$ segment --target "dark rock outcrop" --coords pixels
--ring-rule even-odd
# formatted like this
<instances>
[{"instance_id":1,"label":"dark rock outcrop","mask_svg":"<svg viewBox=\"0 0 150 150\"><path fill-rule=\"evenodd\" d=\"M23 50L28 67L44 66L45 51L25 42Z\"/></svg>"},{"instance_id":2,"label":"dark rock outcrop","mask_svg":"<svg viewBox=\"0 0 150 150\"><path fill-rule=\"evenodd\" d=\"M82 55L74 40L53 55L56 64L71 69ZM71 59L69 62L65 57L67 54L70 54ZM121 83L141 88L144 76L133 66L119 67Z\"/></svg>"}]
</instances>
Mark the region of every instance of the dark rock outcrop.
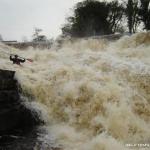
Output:
<instances>
[{"instance_id":1,"label":"dark rock outcrop","mask_svg":"<svg viewBox=\"0 0 150 150\"><path fill-rule=\"evenodd\" d=\"M19 88L18 83L16 79L14 79L15 72L13 71L4 70L0 70L0 136L12 134L17 134L14 132L19 131L19 133L26 131L38 125L42 122L39 118L39 117L36 111L34 113L33 109L32 111L24 106L20 97Z\"/></svg>"},{"instance_id":2,"label":"dark rock outcrop","mask_svg":"<svg viewBox=\"0 0 150 150\"><path fill-rule=\"evenodd\" d=\"M31 110L25 106L23 101L20 96L20 89L18 83L16 79L14 79L15 72L13 71L4 70L0 70L0 150L36 150L34 149L44 150L48 149L55 150L61 150L59 149L61 148L50 145L49 142L40 140L39 137L44 137L47 133L45 129L42 125L45 123L39 119L39 112L38 114L36 110Z\"/></svg>"}]
</instances>

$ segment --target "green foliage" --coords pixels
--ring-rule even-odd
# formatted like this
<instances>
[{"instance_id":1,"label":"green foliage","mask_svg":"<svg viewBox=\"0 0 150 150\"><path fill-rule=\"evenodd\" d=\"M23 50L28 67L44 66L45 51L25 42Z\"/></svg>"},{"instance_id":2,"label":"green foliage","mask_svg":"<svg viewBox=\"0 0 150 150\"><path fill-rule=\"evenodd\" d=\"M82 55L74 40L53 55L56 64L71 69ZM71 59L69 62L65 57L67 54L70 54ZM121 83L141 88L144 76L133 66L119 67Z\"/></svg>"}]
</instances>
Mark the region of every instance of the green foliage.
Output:
<instances>
[{"instance_id":1,"label":"green foliage","mask_svg":"<svg viewBox=\"0 0 150 150\"><path fill-rule=\"evenodd\" d=\"M62 31L63 35L69 35L75 37L84 37L100 35L111 34L117 32L124 32L124 30L126 26L126 23L130 33L135 33L137 30L137 28L140 24L142 21L144 24L144 29L149 30L150 30L150 0L127 0L122 2L118 2L118 0L115 0L111 2L102 1L94 0L84 0L84 1L77 3L75 7L74 8L74 15L67 18L67 22L68 23L63 26Z\"/></svg>"},{"instance_id":2,"label":"green foliage","mask_svg":"<svg viewBox=\"0 0 150 150\"><path fill-rule=\"evenodd\" d=\"M74 9L74 16L67 19L68 23L62 29L63 34L68 35L68 34L72 36L79 37L90 36L99 35L110 34L114 32L117 29L118 25L120 19L121 21L122 13L120 13L122 10L118 2L112 3L101 2L94 0L88 0L81 2L77 3L77 4ZM116 7L118 7L117 11L116 12ZM112 8L111 6L112 4Z\"/></svg>"}]
</instances>

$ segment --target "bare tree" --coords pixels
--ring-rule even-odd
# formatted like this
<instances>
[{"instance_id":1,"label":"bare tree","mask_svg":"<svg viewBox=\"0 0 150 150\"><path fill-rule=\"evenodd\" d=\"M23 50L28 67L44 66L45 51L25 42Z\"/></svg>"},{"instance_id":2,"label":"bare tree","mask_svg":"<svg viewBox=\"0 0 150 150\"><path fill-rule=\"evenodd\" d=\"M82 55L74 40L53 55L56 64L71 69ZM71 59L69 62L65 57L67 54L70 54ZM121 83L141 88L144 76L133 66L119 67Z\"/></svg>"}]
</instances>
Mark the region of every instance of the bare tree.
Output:
<instances>
[{"instance_id":1,"label":"bare tree","mask_svg":"<svg viewBox=\"0 0 150 150\"><path fill-rule=\"evenodd\" d=\"M35 39L39 37L39 35L43 30L39 28L35 28L34 31L33 35L33 39Z\"/></svg>"},{"instance_id":2,"label":"bare tree","mask_svg":"<svg viewBox=\"0 0 150 150\"><path fill-rule=\"evenodd\" d=\"M130 34L131 33L135 33L137 29L137 27L139 24L140 22L139 17L138 13L139 15L139 10L138 6L139 2L138 0L128 0L126 12L127 17L128 21L128 26Z\"/></svg>"},{"instance_id":3,"label":"bare tree","mask_svg":"<svg viewBox=\"0 0 150 150\"><path fill-rule=\"evenodd\" d=\"M120 31L124 28L123 27L121 23L122 23L123 17L125 10L124 5L123 7L123 3L119 3L118 0L114 0L116 1L111 1L113 2L109 3L109 9L110 9L109 11L108 20L110 24L110 28L111 28L113 33Z\"/></svg>"}]
</instances>

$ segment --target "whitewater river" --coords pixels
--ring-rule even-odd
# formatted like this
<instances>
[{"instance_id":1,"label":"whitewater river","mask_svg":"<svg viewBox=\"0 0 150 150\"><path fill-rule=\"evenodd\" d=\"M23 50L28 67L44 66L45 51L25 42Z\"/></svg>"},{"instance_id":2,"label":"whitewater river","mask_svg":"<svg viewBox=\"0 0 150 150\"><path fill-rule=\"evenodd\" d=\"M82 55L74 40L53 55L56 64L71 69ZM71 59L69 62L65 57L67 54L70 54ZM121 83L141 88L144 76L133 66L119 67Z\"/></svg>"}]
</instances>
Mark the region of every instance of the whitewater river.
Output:
<instances>
[{"instance_id":1,"label":"whitewater river","mask_svg":"<svg viewBox=\"0 0 150 150\"><path fill-rule=\"evenodd\" d=\"M109 42L105 40L95 39L80 39L73 41L66 41L60 49L51 48L50 50L30 49L23 51L8 47L0 43L0 68L3 69L15 70L17 79L21 85L23 91L22 95L26 97L26 103L28 107L41 110L42 111L41 118L46 121L45 129L47 133L41 137L43 142L50 143L53 141L53 145L58 145L63 150L107 150L144 149L150 149L150 32L136 34L130 37L126 36L115 42ZM12 65L7 54L1 51L5 51L9 53L16 53L21 56L33 59L34 63L28 62L24 63L22 67L16 65Z\"/></svg>"}]
</instances>

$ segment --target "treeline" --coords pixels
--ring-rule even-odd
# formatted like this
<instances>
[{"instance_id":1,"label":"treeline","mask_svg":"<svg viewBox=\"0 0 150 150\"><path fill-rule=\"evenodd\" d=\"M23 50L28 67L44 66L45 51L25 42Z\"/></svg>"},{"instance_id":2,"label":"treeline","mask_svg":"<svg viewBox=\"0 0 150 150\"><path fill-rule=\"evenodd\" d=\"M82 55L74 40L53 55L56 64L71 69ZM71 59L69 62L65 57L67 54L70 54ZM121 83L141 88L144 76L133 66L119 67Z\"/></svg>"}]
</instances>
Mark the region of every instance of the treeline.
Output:
<instances>
[{"instance_id":1,"label":"treeline","mask_svg":"<svg viewBox=\"0 0 150 150\"><path fill-rule=\"evenodd\" d=\"M125 32L134 33L140 28L142 30L150 30L150 0L127 0L121 1L115 0L111 2L102 1L94 0L85 0L85 1L77 3L74 8L74 12L73 16L69 16L67 19L67 23L62 27L62 31L63 35L67 36L68 35L74 37L83 37L101 35L112 34L117 32L121 33Z\"/></svg>"}]
</instances>

